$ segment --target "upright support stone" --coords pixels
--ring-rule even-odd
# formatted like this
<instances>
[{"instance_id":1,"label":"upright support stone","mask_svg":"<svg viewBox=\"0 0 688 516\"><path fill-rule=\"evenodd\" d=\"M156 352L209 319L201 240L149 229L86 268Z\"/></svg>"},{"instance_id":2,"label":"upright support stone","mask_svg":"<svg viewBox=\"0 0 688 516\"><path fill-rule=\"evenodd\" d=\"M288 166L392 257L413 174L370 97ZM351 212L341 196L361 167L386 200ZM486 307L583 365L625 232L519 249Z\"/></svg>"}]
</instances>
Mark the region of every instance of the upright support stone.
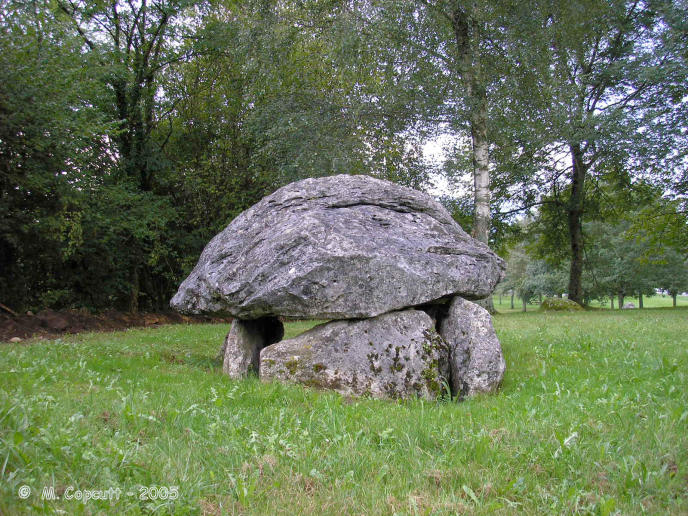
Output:
<instances>
[{"instance_id":1,"label":"upright support stone","mask_svg":"<svg viewBox=\"0 0 688 516\"><path fill-rule=\"evenodd\" d=\"M450 350L449 362L452 394L460 398L483 392L494 392L502 381L506 366L499 341L492 325L490 314L483 308L476 304L456 296L451 303L445 317L439 323L439 333L448 345Z\"/></svg>"},{"instance_id":2,"label":"upright support stone","mask_svg":"<svg viewBox=\"0 0 688 516\"><path fill-rule=\"evenodd\" d=\"M284 334L283 324L278 318L269 316L254 320L245 320L235 319L227 336L222 349L223 363L223 372L233 378L241 378L245 376L251 371L259 373L260 351L264 348L281 340Z\"/></svg>"}]
</instances>

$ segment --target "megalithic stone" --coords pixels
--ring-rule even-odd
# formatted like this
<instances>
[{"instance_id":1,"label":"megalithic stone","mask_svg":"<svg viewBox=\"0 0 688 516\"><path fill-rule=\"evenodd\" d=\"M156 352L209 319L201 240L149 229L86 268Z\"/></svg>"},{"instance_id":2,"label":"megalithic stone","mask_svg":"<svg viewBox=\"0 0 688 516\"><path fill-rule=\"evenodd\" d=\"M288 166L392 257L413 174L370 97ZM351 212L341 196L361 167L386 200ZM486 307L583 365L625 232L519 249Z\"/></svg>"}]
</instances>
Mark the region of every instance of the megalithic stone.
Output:
<instances>
[{"instance_id":1,"label":"megalithic stone","mask_svg":"<svg viewBox=\"0 0 688 516\"><path fill-rule=\"evenodd\" d=\"M449 362L452 393L460 398L483 392L494 392L502 381L506 367L500 344L493 327L490 314L483 307L456 296L452 301L445 316L439 321L439 333L449 347Z\"/></svg>"},{"instance_id":2,"label":"megalithic stone","mask_svg":"<svg viewBox=\"0 0 688 516\"><path fill-rule=\"evenodd\" d=\"M235 318L225 340L221 353L223 361L223 371L232 378L242 378L250 372L259 373L259 358L261 350L267 346L280 341L284 335L283 323L276 318L267 316L256 320L243 321Z\"/></svg>"},{"instance_id":3,"label":"megalithic stone","mask_svg":"<svg viewBox=\"0 0 688 516\"><path fill-rule=\"evenodd\" d=\"M419 397L434 399L446 392L448 372L448 351L444 342L436 332L431 318L424 312L413 309L389 313L368 319L334 321L317 326L297 337L274 344L263 349L260 358L261 380L278 380L303 384L313 387L334 390L345 395L368 395L378 398L400 398Z\"/></svg>"}]
</instances>

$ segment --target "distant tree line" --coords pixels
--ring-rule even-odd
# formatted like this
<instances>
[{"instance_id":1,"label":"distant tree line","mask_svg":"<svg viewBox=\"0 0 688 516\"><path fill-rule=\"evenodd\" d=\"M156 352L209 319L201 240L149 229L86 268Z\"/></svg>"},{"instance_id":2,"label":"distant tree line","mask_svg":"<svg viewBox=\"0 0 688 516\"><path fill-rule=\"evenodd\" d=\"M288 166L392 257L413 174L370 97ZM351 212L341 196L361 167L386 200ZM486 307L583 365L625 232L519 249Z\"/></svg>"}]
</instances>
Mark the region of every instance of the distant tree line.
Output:
<instances>
[{"instance_id":1,"label":"distant tree line","mask_svg":"<svg viewBox=\"0 0 688 516\"><path fill-rule=\"evenodd\" d=\"M626 296L637 298L642 309L644 296L654 296L659 291L669 294L675 307L678 295L688 291L688 259L676 240L679 234L674 232L683 230L681 219L676 213L669 215L676 205L663 199L657 189L645 186L615 192L607 187L606 208L598 210L595 219L585 221L583 225L585 240L582 282L583 304L589 304L594 300L622 308ZM507 252L507 272L505 280L499 286L500 293L510 295L512 306L516 296L525 310L528 302L546 297L568 295L567 270L567 253L556 250L556 230L544 213L536 217L520 222L520 238ZM612 211L625 207L627 211L618 214ZM678 226L667 225L667 218Z\"/></svg>"},{"instance_id":2,"label":"distant tree line","mask_svg":"<svg viewBox=\"0 0 688 516\"><path fill-rule=\"evenodd\" d=\"M687 256L688 24L683 0L535 2L507 0L480 3L455 0L161 0L157 1L9 0L0 6L0 302L21 311L41 307L140 310L163 310L180 281L190 271L206 242L242 211L276 188L297 179L343 173L369 174L420 189L429 187L433 174L441 174L454 186L467 182L466 196L443 199L447 206L473 235L506 253L524 233L523 220L533 221L528 255L565 274L567 295L582 303L591 294L590 280L606 295L640 287L613 284L614 253L632 256L621 248L639 240L645 246L634 264L680 263ZM441 170L422 160L422 143L439 134L452 137Z\"/></svg>"}]
</instances>

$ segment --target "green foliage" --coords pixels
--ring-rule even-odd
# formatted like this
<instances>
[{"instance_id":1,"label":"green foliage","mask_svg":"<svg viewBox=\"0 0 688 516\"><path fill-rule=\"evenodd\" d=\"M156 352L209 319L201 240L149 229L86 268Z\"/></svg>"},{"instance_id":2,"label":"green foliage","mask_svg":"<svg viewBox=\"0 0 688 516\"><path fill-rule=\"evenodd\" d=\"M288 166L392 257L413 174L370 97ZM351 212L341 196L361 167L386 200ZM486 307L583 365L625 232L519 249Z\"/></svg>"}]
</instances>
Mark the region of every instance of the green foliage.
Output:
<instances>
[{"instance_id":1,"label":"green foliage","mask_svg":"<svg viewBox=\"0 0 688 516\"><path fill-rule=\"evenodd\" d=\"M680 30L674 23L685 9L680 2L605 2L583 0L553 5L547 2L528 5L541 27L514 44L529 46L531 57L524 62L532 65L526 73L532 82L526 96L506 90L493 98L504 100L496 122L510 138L505 138L497 153L500 157L498 186L511 202L527 207L541 204L548 246L560 258L569 253L571 296L581 297L583 253L582 225L586 215L596 216L595 190L623 170L630 178L628 185L647 177L658 183L668 184L667 176L678 176L685 167L684 154L679 150L685 141L684 96L676 95L679 88L685 90L687 68L677 63L685 63L685 43L678 45Z\"/></svg>"},{"instance_id":2,"label":"green foliage","mask_svg":"<svg viewBox=\"0 0 688 516\"><path fill-rule=\"evenodd\" d=\"M682 255L671 249L667 249L656 266L656 283L659 288L669 293L674 299L674 304L678 294L688 291L688 260Z\"/></svg>"},{"instance_id":3,"label":"green foliage","mask_svg":"<svg viewBox=\"0 0 688 516\"><path fill-rule=\"evenodd\" d=\"M279 186L297 179L340 173L367 173L419 188L426 180L417 142L400 121L382 116L369 100L380 88L376 63L341 6L325 2L306 5L274 2L205 2L201 1L92 3L59 1L49 5L10 2L1 12L3 54L0 58L0 287L2 302L20 311L44 306L164 310L180 281L190 271L205 244L233 218ZM328 21L313 25L315 11Z\"/></svg>"},{"instance_id":4,"label":"green foliage","mask_svg":"<svg viewBox=\"0 0 688 516\"><path fill-rule=\"evenodd\" d=\"M223 375L215 356L227 331L227 325L181 325L142 330L76 336L0 347L0 475L0 510L3 514L64 512L71 513L181 514L198 513L296 514L349 513L493 514L518 512L528 514L603 513L612 509L624 514L648 513L683 514L688 510L684 472L688 466L688 416L684 394L688 386L688 355L682 343L688 331L686 309L645 311L507 314L493 320L509 366L499 392L458 403L413 400L397 402L347 398L336 394L253 379L234 381ZM58 496L70 485L80 489L123 488L119 501L40 500L43 486L54 486ZM141 500L141 486L179 486L178 500ZM25 501L16 496L21 485L29 485L34 493ZM307 323L286 324L290 336L307 328Z\"/></svg>"},{"instance_id":5,"label":"green foliage","mask_svg":"<svg viewBox=\"0 0 688 516\"><path fill-rule=\"evenodd\" d=\"M642 240L634 239L627 233L630 223L626 221L617 224L598 222L591 222L586 224L586 233L588 237L586 254L589 276L592 283L592 289L597 291L599 297L607 293L615 293L630 294L636 292L650 294L654 293L655 282L653 266L646 258L646 245Z\"/></svg>"},{"instance_id":6,"label":"green foliage","mask_svg":"<svg viewBox=\"0 0 688 516\"><path fill-rule=\"evenodd\" d=\"M628 175L617 172L610 174L609 181L601 181L587 192L586 197L591 210L584 218L582 229L584 244L584 263L582 282L585 302L608 297L643 294L652 296L656 289L668 290L666 286L670 280L683 285L685 274L682 269L684 217L676 208L676 201L668 200L662 195L661 188L644 181L630 182ZM564 237L566 222L558 208L546 203L528 227L527 248L534 260L544 260L542 267L560 270L568 265L568 245ZM559 290L552 290L559 294L567 291L563 281ZM530 276L537 276L534 270Z\"/></svg>"},{"instance_id":7,"label":"green foliage","mask_svg":"<svg viewBox=\"0 0 688 516\"><path fill-rule=\"evenodd\" d=\"M505 278L499 286L499 290L503 293L513 290L521 300L523 305L523 311L527 311L527 304L535 297L562 295L566 290L566 277L562 268L553 266L544 261L533 257L523 242L510 249L507 261L507 269Z\"/></svg>"},{"instance_id":8,"label":"green foliage","mask_svg":"<svg viewBox=\"0 0 688 516\"><path fill-rule=\"evenodd\" d=\"M577 303L573 301L563 298L559 298L549 297L544 299L540 305L540 309L543 311L580 311L584 309Z\"/></svg>"},{"instance_id":9,"label":"green foliage","mask_svg":"<svg viewBox=\"0 0 688 516\"><path fill-rule=\"evenodd\" d=\"M28 10L15 2L2 8L2 27L0 41L3 51L0 56L0 291L4 301L16 306L50 303L62 304L69 295L67 286L59 279L63 254L63 234L71 230L71 209L86 199L81 189L87 188L90 178L109 171L109 159L103 153L105 132L110 128L105 117L89 103L89 99L97 98L103 93L88 59L79 57L79 41L46 9Z\"/></svg>"}]
</instances>

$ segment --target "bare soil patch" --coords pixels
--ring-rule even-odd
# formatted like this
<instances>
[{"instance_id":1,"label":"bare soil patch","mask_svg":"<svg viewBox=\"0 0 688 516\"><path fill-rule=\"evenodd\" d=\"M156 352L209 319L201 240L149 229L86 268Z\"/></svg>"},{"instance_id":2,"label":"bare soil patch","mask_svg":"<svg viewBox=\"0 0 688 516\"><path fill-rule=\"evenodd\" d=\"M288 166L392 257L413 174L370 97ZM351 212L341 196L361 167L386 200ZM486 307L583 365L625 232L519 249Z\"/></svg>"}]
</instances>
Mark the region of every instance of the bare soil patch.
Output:
<instances>
[{"instance_id":1,"label":"bare soil patch","mask_svg":"<svg viewBox=\"0 0 688 516\"><path fill-rule=\"evenodd\" d=\"M86 311L76 310L44 310L34 315L13 315L0 311L0 342L8 342L16 338L24 340L28 338L47 338L59 336L66 333L71 334L88 331L112 331L135 327L147 327L171 324L214 323L231 322L231 318L227 318L204 316L188 316L173 312L157 313L131 313L112 311L108 311L98 314L92 314Z\"/></svg>"}]
</instances>

